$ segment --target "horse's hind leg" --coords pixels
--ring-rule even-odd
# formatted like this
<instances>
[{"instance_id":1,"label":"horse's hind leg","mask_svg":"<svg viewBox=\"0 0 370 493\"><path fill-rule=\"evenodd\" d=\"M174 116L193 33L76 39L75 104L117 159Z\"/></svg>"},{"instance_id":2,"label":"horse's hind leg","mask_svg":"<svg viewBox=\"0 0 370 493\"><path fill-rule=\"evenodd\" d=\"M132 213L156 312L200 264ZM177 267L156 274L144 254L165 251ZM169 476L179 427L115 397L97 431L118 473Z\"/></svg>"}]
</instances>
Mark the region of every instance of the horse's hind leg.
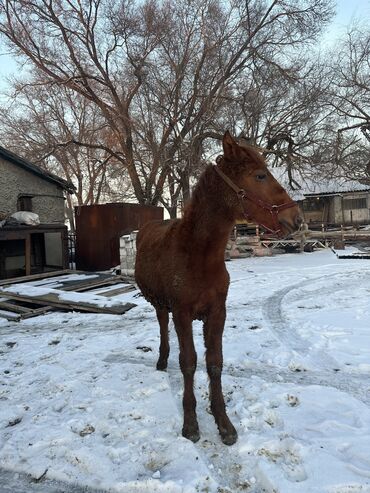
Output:
<instances>
[{"instance_id":1,"label":"horse's hind leg","mask_svg":"<svg viewBox=\"0 0 370 493\"><path fill-rule=\"evenodd\" d=\"M160 328L160 339L159 358L156 366L157 370L165 370L167 367L168 358L169 354L169 337L168 332L169 314L167 308L156 308L156 313Z\"/></svg>"},{"instance_id":2,"label":"horse's hind leg","mask_svg":"<svg viewBox=\"0 0 370 493\"><path fill-rule=\"evenodd\" d=\"M222 441L227 445L231 445L235 443L237 439L237 433L226 413L225 404L222 389L221 376L223 363L222 348L222 337L226 313L224 308L218 306L208 316L204 324L204 337L206 349L206 360L207 370L210 381L210 396L211 410L220 433Z\"/></svg>"}]
</instances>

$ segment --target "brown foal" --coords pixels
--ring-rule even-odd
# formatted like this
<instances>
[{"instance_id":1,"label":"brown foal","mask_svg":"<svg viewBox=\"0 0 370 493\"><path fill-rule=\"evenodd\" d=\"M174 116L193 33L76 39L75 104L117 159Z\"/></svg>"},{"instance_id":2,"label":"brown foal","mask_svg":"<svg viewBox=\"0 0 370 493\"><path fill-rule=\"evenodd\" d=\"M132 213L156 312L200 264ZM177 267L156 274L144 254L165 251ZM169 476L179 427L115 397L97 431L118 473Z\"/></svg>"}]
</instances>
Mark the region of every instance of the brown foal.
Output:
<instances>
[{"instance_id":1,"label":"brown foal","mask_svg":"<svg viewBox=\"0 0 370 493\"><path fill-rule=\"evenodd\" d=\"M229 277L224 260L225 247L236 220L248 218L280 236L284 236L297 229L302 222L299 209L267 169L264 159L256 149L239 145L227 131L223 138L223 155L217 159L217 166L209 165L203 172L181 219L148 223L140 229L137 238L137 254L135 270L136 281L146 299L155 307L160 328L160 345L157 369L166 370L169 353L168 322L171 311L179 343L179 361L184 380L183 407L184 411L183 436L195 442L199 439L199 433L193 384L197 361L192 332L192 320L199 319L204 322L204 339L206 350L206 365L210 383L210 402L213 415L223 442L229 446L237 441L237 433L226 413L221 381L223 360L222 351L222 337L226 314L225 304L229 283Z\"/></svg>"}]
</instances>

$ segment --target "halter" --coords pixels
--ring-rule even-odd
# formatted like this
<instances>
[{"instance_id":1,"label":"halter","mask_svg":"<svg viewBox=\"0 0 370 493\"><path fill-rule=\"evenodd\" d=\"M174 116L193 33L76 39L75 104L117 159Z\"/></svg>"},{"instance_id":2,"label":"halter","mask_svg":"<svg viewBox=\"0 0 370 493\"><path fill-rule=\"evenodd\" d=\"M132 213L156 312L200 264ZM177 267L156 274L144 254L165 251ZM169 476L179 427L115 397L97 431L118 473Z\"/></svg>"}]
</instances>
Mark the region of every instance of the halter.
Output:
<instances>
[{"instance_id":1,"label":"halter","mask_svg":"<svg viewBox=\"0 0 370 493\"><path fill-rule=\"evenodd\" d=\"M244 189L238 187L228 176L223 173L220 168L216 165L214 168L221 178L235 191L240 202L242 207L243 213L247 221L254 221L248 213L245 207L245 200L248 200L263 209L269 211L272 217L272 221L276 229L274 230L265 225L261 223L260 224L262 227L272 234L277 235L281 234L280 224L278 220L278 215L280 211L296 206L296 202L292 201L287 202L279 205L272 205L262 200L254 194L250 192L247 193Z\"/></svg>"}]
</instances>

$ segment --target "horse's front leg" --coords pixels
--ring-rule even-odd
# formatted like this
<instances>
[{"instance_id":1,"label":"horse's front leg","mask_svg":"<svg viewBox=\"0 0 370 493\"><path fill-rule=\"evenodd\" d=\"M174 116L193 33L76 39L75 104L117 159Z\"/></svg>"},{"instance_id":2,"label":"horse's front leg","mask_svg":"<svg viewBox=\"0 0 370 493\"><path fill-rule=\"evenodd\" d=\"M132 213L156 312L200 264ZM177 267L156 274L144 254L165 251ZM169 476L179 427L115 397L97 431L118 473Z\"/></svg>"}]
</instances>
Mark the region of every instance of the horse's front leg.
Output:
<instances>
[{"instance_id":1,"label":"horse's front leg","mask_svg":"<svg viewBox=\"0 0 370 493\"><path fill-rule=\"evenodd\" d=\"M210 398L211 410L220 433L222 441L227 445L231 445L235 443L237 439L237 433L226 413L225 404L222 389L221 376L223 363L222 346L222 338L226 314L225 305L219 306L212 309L204 323L204 337L206 349L206 360L207 370L210 381Z\"/></svg>"},{"instance_id":2,"label":"horse's front leg","mask_svg":"<svg viewBox=\"0 0 370 493\"><path fill-rule=\"evenodd\" d=\"M192 320L189 314L178 311L173 313L173 318L179 342L179 350L180 348L179 358L180 368L183 375L184 383L183 403L184 419L182 434L184 437L194 442L199 441L199 429L196 414L196 401L193 388L194 382L194 374L196 369L197 359L197 355L194 346L192 330Z\"/></svg>"}]
</instances>

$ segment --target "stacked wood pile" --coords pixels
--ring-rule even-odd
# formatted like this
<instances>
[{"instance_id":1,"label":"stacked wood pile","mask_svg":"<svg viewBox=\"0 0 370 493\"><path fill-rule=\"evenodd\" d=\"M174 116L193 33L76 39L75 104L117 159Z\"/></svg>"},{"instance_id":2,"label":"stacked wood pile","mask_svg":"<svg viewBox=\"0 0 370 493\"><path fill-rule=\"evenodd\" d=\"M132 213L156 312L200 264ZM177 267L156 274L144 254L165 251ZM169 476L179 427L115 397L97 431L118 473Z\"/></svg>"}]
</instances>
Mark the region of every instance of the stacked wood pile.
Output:
<instances>
[{"instance_id":1,"label":"stacked wood pile","mask_svg":"<svg viewBox=\"0 0 370 493\"><path fill-rule=\"evenodd\" d=\"M250 235L248 236L239 236L230 239L227 245L225 257L229 259L238 258L245 258L253 256L272 256L272 250L262 245L261 241L259 236L255 235Z\"/></svg>"}]
</instances>

